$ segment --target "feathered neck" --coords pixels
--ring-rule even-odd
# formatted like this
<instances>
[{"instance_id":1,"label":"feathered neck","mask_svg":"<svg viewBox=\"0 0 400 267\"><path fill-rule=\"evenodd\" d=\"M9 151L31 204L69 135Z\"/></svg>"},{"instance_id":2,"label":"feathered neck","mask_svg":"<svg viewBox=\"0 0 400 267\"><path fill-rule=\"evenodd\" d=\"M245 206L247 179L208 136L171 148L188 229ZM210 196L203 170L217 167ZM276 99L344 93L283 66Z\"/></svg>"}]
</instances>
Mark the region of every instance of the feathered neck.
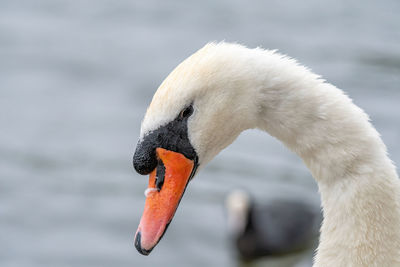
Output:
<instances>
[{"instance_id":1,"label":"feathered neck","mask_svg":"<svg viewBox=\"0 0 400 267\"><path fill-rule=\"evenodd\" d=\"M394 166L387 155L385 146L376 130L370 123L367 115L358 107L339 89L323 81L309 71L292 60L277 54L269 54L275 64L260 65L267 77L259 77L255 82L259 109L257 126L279 139L302 158L311 171L319 186L324 216L319 247L314 266L400 266L400 185ZM260 69L254 71L260 74ZM265 86L259 86L263 81Z\"/></svg>"},{"instance_id":2,"label":"feathered neck","mask_svg":"<svg viewBox=\"0 0 400 267\"><path fill-rule=\"evenodd\" d=\"M294 60L274 52L261 49L248 49L239 45L222 43L216 44L212 43L207 45L179 65L166 79L155 94L142 125L142 135L175 117L182 108L194 100L199 116L193 116L189 129L189 136L192 144L199 156L200 166L203 166L219 152L233 141L243 130L256 127L266 131L281 141L302 158L318 183L321 194L324 218L315 266L380 266L400 266L400 185L394 166L387 155L385 147L378 133L370 123L367 115L359 108L340 90L324 81Z\"/></svg>"}]
</instances>

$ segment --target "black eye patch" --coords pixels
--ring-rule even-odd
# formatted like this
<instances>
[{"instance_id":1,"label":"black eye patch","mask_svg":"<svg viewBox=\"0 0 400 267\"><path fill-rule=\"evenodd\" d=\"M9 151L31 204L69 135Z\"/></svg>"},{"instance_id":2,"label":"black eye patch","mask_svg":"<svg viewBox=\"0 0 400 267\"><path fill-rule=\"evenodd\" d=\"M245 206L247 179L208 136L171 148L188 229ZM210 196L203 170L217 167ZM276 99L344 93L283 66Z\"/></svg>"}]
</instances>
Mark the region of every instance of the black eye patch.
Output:
<instances>
[{"instance_id":1,"label":"black eye patch","mask_svg":"<svg viewBox=\"0 0 400 267\"><path fill-rule=\"evenodd\" d=\"M133 159L133 164L136 171L143 175L148 174L156 168L158 162L155 151L158 147L183 154L187 158L193 160L197 160L197 155L193 147L190 142L188 135L188 124L187 126L188 118L194 113L193 104L183 109L174 120L145 135L141 141L137 145Z\"/></svg>"}]
</instances>

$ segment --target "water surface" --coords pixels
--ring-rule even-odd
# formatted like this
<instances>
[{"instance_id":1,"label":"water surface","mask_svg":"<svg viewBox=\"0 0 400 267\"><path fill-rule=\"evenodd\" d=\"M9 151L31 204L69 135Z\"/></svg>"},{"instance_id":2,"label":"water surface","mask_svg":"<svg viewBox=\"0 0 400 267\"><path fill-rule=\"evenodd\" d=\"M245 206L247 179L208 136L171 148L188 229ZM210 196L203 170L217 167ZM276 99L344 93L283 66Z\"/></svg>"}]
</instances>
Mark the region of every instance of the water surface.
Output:
<instances>
[{"instance_id":1,"label":"water surface","mask_svg":"<svg viewBox=\"0 0 400 267\"><path fill-rule=\"evenodd\" d=\"M398 1L268 1L132 1L90 0L80 1L52 0L22 1L2 0L0 6L0 264L4 267L105 266L235 266L235 261L228 242L223 205L224 196L233 188L240 187L248 189L260 199L289 196L318 202L317 187L309 172L298 158L274 139L259 131L247 131L199 174L191 184L165 237L149 257L140 256L133 247L133 238L144 204L143 192L148 178L140 176L133 171L131 160L139 132L140 122L154 92L165 76L181 61L209 41L216 40L236 41L252 47L260 46L281 51L293 56L332 83L345 90L370 116L388 147L392 159L399 164L400 160L400 45L399 17L400 5ZM309 266L309 260L303 258L298 266Z\"/></svg>"}]
</instances>

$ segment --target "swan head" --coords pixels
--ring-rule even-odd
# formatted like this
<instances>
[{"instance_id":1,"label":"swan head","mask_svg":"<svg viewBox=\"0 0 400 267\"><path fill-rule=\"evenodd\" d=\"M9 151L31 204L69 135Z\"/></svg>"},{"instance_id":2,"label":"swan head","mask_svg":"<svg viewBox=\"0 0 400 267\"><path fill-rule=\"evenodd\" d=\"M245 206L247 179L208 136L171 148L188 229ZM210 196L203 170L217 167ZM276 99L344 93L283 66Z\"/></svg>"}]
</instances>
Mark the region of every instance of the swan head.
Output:
<instances>
[{"instance_id":1,"label":"swan head","mask_svg":"<svg viewBox=\"0 0 400 267\"><path fill-rule=\"evenodd\" d=\"M159 183L159 179L148 186L155 188L154 195L160 194L152 200L147 196L145 210L135 238L135 245L140 253L147 255L160 240L172 218L187 185L198 169L203 166L228 145L244 130L255 127L255 122L252 118L257 116L258 109L253 96L250 92L254 87L254 75L246 61L249 57L244 57L242 53L248 54L250 50L239 45L222 43L216 44L212 43L207 45L181 63L163 82L156 92L142 122L140 136L133 159L133 164L136 171L141 174L154 174L157 178L162 178L163 183ZM185 182L179 194L161 196L167 194L164 188L168 182L173 183L174 177L182 177L177 165L168 166L165 161L160 155L158 148L179 157L183 156L186 160L178 159L186 166L191 165L191 171L186 173ZM164 203L164 208L160 208L159 198L163 198L174 204L168 205ZM162 220L155 219L156 213L160 216L160 212L164 214ZM164 171L160 174L158 169L160 165L164 165ZM151 213L150 205L155 210ZM152 225L151 230L148 225Z\"/></svg>"}]
</instances>

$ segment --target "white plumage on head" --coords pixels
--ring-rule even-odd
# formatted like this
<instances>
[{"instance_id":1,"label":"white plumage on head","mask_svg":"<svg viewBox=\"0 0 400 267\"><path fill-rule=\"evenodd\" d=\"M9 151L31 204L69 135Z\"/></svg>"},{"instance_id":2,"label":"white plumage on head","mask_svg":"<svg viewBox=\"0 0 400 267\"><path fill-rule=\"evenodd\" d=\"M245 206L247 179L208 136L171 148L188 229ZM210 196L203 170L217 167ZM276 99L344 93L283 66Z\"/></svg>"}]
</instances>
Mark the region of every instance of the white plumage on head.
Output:
<instances>
[{"instance_id":1,"label":"white plumage on head","mask_svg":"<svg viewBox=\"0 0 400 267\"><path fill-rule=\"evenodd\" d=\"M258 128L264 130L281 141L302 158L318 183L324 212L324 220L321 230L321 238L314 266L400 266L400 186L395 167L387 156L386 148L376 130L371 124L367 115L358 107L339 89L325 81L292 59L274 51L259 49L249 49L240 45L221 42L208 44L180 64L164 81L155 94L142 123L141 137L174 119L185 106L193 104L194 112L188 121L188 133L190 141L198 155L200 166L203 166L228 145L243 131L250 128Z\"/></svg>"}]
</instances>

